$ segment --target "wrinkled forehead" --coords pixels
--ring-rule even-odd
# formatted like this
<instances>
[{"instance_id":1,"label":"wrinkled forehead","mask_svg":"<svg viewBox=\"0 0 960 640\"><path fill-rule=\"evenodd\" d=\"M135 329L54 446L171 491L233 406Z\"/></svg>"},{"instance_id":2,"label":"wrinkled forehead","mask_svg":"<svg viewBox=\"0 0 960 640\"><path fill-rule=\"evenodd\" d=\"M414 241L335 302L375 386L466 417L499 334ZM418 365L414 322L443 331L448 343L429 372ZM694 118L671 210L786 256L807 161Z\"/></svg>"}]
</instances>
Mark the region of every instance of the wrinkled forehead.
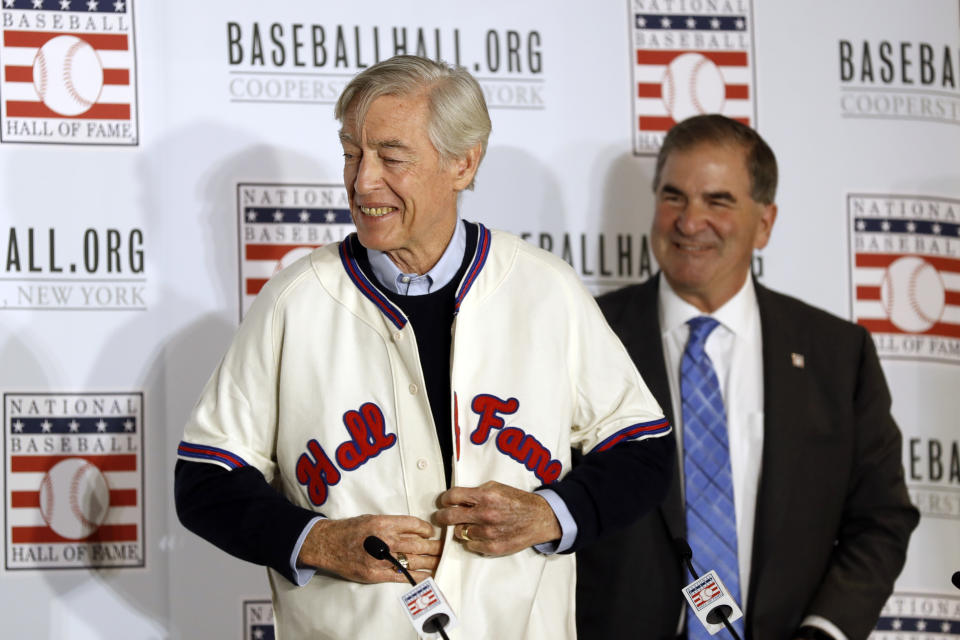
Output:
<instances>
[{"instance_id":1,"label":"wrinkled forehead","mask_svg":"<svg viewBox=\"0 0 960 640\"><path fill-rule=\"evenodd\" d=\"M399 138L409 137L412 128L417 124L425 130L429 116L429 97L424 87L420 86L407 90L395 90L387 92L371 90L356 96L352 99L344 113L340 135L341 140L346 140L360 145L362 136L369 133L364 129L370 111L378 101L403 99L407 105L414 105L414 109L420 110L427 117L419 118L408 118L402 123L398 120L395 135ZM414 116L418 115L413 111Z\"/></svg>"}]
</instances>

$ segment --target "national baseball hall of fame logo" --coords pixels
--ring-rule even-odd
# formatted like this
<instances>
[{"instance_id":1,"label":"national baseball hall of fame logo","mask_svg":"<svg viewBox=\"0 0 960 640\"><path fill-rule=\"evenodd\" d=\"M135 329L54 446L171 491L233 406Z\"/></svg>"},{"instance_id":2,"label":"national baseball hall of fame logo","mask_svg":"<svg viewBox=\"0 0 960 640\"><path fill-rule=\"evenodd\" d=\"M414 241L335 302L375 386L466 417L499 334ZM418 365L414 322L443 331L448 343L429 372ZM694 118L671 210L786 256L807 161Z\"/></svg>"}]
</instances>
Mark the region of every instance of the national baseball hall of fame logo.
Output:
<instances>
[{"instance_id":1,"label":"national baseball hall of fame logo","mask_svg":"<svg viewBox=\"0 0 960 640\"><path fill-rule=\"evenodd\" d=\"M2 0L2 47L0 51L0 142L102 145L137 145L138 138L136 64L132 0Z\"/></svg>"},{"instance_id":2,"label":"national baseball hall of fame logo","mask_svg":"<svg viewBox=\"0 0 960 640\"><path fill-rule=\"evenodd\" d=\"M752 2L748 0L722 0L718 2L694 2L678 3L667 0L628 0L632 41L631 54L633 74L631 89L634 104L633 121L634 154L655 156L666 133L674 124L694 115L716 112L755 127L756 122Z\"/></svg>"},{"instance_id":3,"label":"national baseball hall of fame logo","mask_svg":"<svg viewBox=\"0 0 960 640\"><path fill-rule=\"evenodd\" d=\"M244 316L256 296L270 277L320 246L341 240L354 231L346 190L342 185L322 184L284 184L240 183L237 198L239 221L240 277L240 319Z\"/></svg>"},{"instance_id":4,"label":"national baseball hall of fame logo","mask_svg":"<svg viewBox=\"0 0 960 640\"><path fill-rule=\"evenodd\" d=\"M275 640L274 614L271 600L244 600L243 605L243 620L244 640Z\"/></svg>"},{"instance_id":5,"label":"national baseball hall of fame logo","mask_svg":"<svg viewBox=\"0 0 960 640\"><path fill-rule=\"evenodd\" d=\"M863 194L849 194L847 199L851 239L851 297L854 321L872 332L880 357L960 363L960 200L926 196Z\"/></svg>"},{"instance_id":6,"label":"national baseball hall of fame logo","mask_svg":"<svg viewBox=\"0 0 960 640\"><path fill-rule=\"evenodd\" d=\"M930 593L909 593L895 592L889 598L882 610L874 631L869 636L870 640L947 640L960 637L960 597Z\"/></svg>"},{"instance_id":7,"label":"national baseball hall of fame logo","mask_svg":"<svg viewBox=\"0 0 960 640\"><path fill-rule=\"evenodd\" d=\"M6 535L5 566L7 570L144 567L143 442L143 398L140 392L128 393L4 393L5 530Z\"/></svg>"}]
</instances>

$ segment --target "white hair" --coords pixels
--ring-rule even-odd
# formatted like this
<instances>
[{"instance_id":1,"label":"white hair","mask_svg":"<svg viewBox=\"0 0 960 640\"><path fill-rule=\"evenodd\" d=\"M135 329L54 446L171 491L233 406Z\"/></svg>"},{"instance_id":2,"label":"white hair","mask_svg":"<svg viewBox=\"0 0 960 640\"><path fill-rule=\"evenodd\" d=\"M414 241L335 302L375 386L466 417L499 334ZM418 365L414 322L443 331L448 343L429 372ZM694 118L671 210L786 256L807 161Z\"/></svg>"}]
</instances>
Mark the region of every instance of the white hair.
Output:
<instances>
[{"instance_id":1,"label":"white hair","mask_svg":"<svg viewBox=\"0 0 960 640\"><path fill-rule=\"evenodd\" d=\"M387 95L408 95L422 91L427 95L429 107L427 134L443 162L464 157L469 150L479 143L481 147L480 162L484 157L491 128L491 122L481 87L474 77L465 69L417 56L401 55L375 64L354 77L342 92L335 106L334 115L341 123L348 112L352 109L358 126L362 126L364 118L371 105L377 98ZM472 189L475 184L472 180L467 189Z\"/></svg>"}]
</instances>

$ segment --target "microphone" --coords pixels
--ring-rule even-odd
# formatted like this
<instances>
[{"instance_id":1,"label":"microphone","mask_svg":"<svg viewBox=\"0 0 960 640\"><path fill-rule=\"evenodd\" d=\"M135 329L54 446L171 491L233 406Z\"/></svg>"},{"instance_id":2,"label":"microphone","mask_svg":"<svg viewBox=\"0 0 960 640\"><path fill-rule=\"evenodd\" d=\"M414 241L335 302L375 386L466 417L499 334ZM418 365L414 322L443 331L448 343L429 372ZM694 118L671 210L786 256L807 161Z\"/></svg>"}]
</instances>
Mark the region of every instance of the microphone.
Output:
<instances>
[{"instance_id":1,"label":"microphone","mask_svg":"<svg viewBox=\"0 0 960 640\"><path fill-rule=\"evenodd\" d=\"M726 593L725 588L714 571L708 572L703 582L693 567L692 560L693 553L688 543L683 537L673 538L673 546L681 561L685 563L694 581L682 590L691 607L697 602L692 598L702 599L704 596L711 600ZM722 601L711 608L701 620L713 625L722 624L736 640L741 640L735 629L731 624L729 618L734 612L735 601L727 593L728 604ZM696 607L694 610L698 617L702 617ZM715 629L711 633L716 633Z\"/></svg>"},{"instance_id":2,"label":"microphone","mask_svg":"<svg viewBox=\"0 0 960 640\"><path fill-rule=\"evenodd\" d=\"M698 575L692 563L693 552L685 538L681 536L673 537L673 533L668 523L662 507L656 509L662 526L667 538L672 540L675 553L687 568L694 581L681 589L687 604L712 635L721 628L715 625L722 624L736 640L741 640L730 622L731 613L735 621L743 616L735 601L727 592L715 571L710 571L702 580ZM721 600L705 614L702 616L701 609L717 599Z\"/></svg>"},{"instance_id":3,"label":"microphone","mask_svg":"<svg viewBox=\"0 0 960 640\"><path fill-rule=\"evenodd\" d=\"M397 568L416 589L417 583L410 574L390 552L389 546L381 539L372 535L365 538L363 542L363 548L372 557L379 560L387 560ZM422 623L421 629L428 633L438 633L443 640L450 640L443 629L450 621L450 616L442 611L431 616ZM430 595L433 599L430 604L436 603L437 597L431 590Z\"/></svg>"},{"instance_id":4,"label":"microphone","mask_svg":"<svg viewBox=\"0 0 960 640\"><path fill-rule=\"evenodd\" d=\"M363 544L364 550L370 555L376 559L390 561L398 571L402 573L410 583L412 585L416 586L416 582L410 574L390 552L388 545L378 537L372 535L365 538Z\"/></svg>"},{"instance_id":5,"label":"microphone","mask_svg":"<svg viewBox=\"0 0 960 640\"><path fill-rule=\"evenodd\" d=\"M363 543L363 547L368 554L377 559L385 559L390 555L389 548L384 541L375 536L368 536Z\"/></svg>"},{"instance_id":6,"label":"microphone","mask_svg":"<svg viewBox=\"0 0 960 640\"><path fill-rule=\"evenodd\" d=\"M960 589L960 571L955 571L957 572L954 572L951 579L952 583L956 588Z\"/></svg>"}]
</instances>

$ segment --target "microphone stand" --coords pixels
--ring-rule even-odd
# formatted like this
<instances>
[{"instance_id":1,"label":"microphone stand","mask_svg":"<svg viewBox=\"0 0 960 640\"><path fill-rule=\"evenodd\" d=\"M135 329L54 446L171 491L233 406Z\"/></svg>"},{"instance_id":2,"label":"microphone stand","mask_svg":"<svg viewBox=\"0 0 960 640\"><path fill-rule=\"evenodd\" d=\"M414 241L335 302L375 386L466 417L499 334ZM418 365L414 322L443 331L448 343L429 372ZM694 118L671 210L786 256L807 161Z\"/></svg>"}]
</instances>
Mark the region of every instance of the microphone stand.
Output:
<instances>
[{"instance_id":1,"label":"microphone stand","mask_svg":"<svg viewBox=\"0 0 960 640\"><path fill-rule=\"evenodd\" d=\"M437 617L447 618L446 614L437 614L424 622L424 630L437 633L441 636L442 640L449 640L440 621L436 619ZM387 558L395 567L395 568L405 576L412 586L416 586L416 582L412 577L407 569L403 567L400 563L392 554L388 553Z\"/></svg>"},{"instance_id":2,"label":"microphone stand","mask_svg":"<svg viewBox=\"0 0 960 640\"><path fill-rule=\"evenodd\" d=\"M686 565L689 572L695 581L700 578L695 570L692 563L692 551L684 538L674 538L674 545L678 554ZM735 640L742 640L728 619L728 615L726 609L730 609L726 605L722 605L709 612L707 616L709 622L715 622L709 618L715 614Z\"/></svg>"},{"instance_id":3,"label":"microphone stand","mask_svg":"<svg viewBox=\"0 0 960 640\"><path fill-rule=\"evenodd\" d=\"M390 551L388 546L381 540L373 536L368 536L364 541L363 546L367 553L377 559L385 559L395 566L396 570L404 575L411 585L416 586L416 582L408 571L394 556ZM447 618L446 614L437 614L424 622L423 627L425 631L438 633L443 640L449 640L441 622L437 618Z\"/></svg>"}]
</instances>

